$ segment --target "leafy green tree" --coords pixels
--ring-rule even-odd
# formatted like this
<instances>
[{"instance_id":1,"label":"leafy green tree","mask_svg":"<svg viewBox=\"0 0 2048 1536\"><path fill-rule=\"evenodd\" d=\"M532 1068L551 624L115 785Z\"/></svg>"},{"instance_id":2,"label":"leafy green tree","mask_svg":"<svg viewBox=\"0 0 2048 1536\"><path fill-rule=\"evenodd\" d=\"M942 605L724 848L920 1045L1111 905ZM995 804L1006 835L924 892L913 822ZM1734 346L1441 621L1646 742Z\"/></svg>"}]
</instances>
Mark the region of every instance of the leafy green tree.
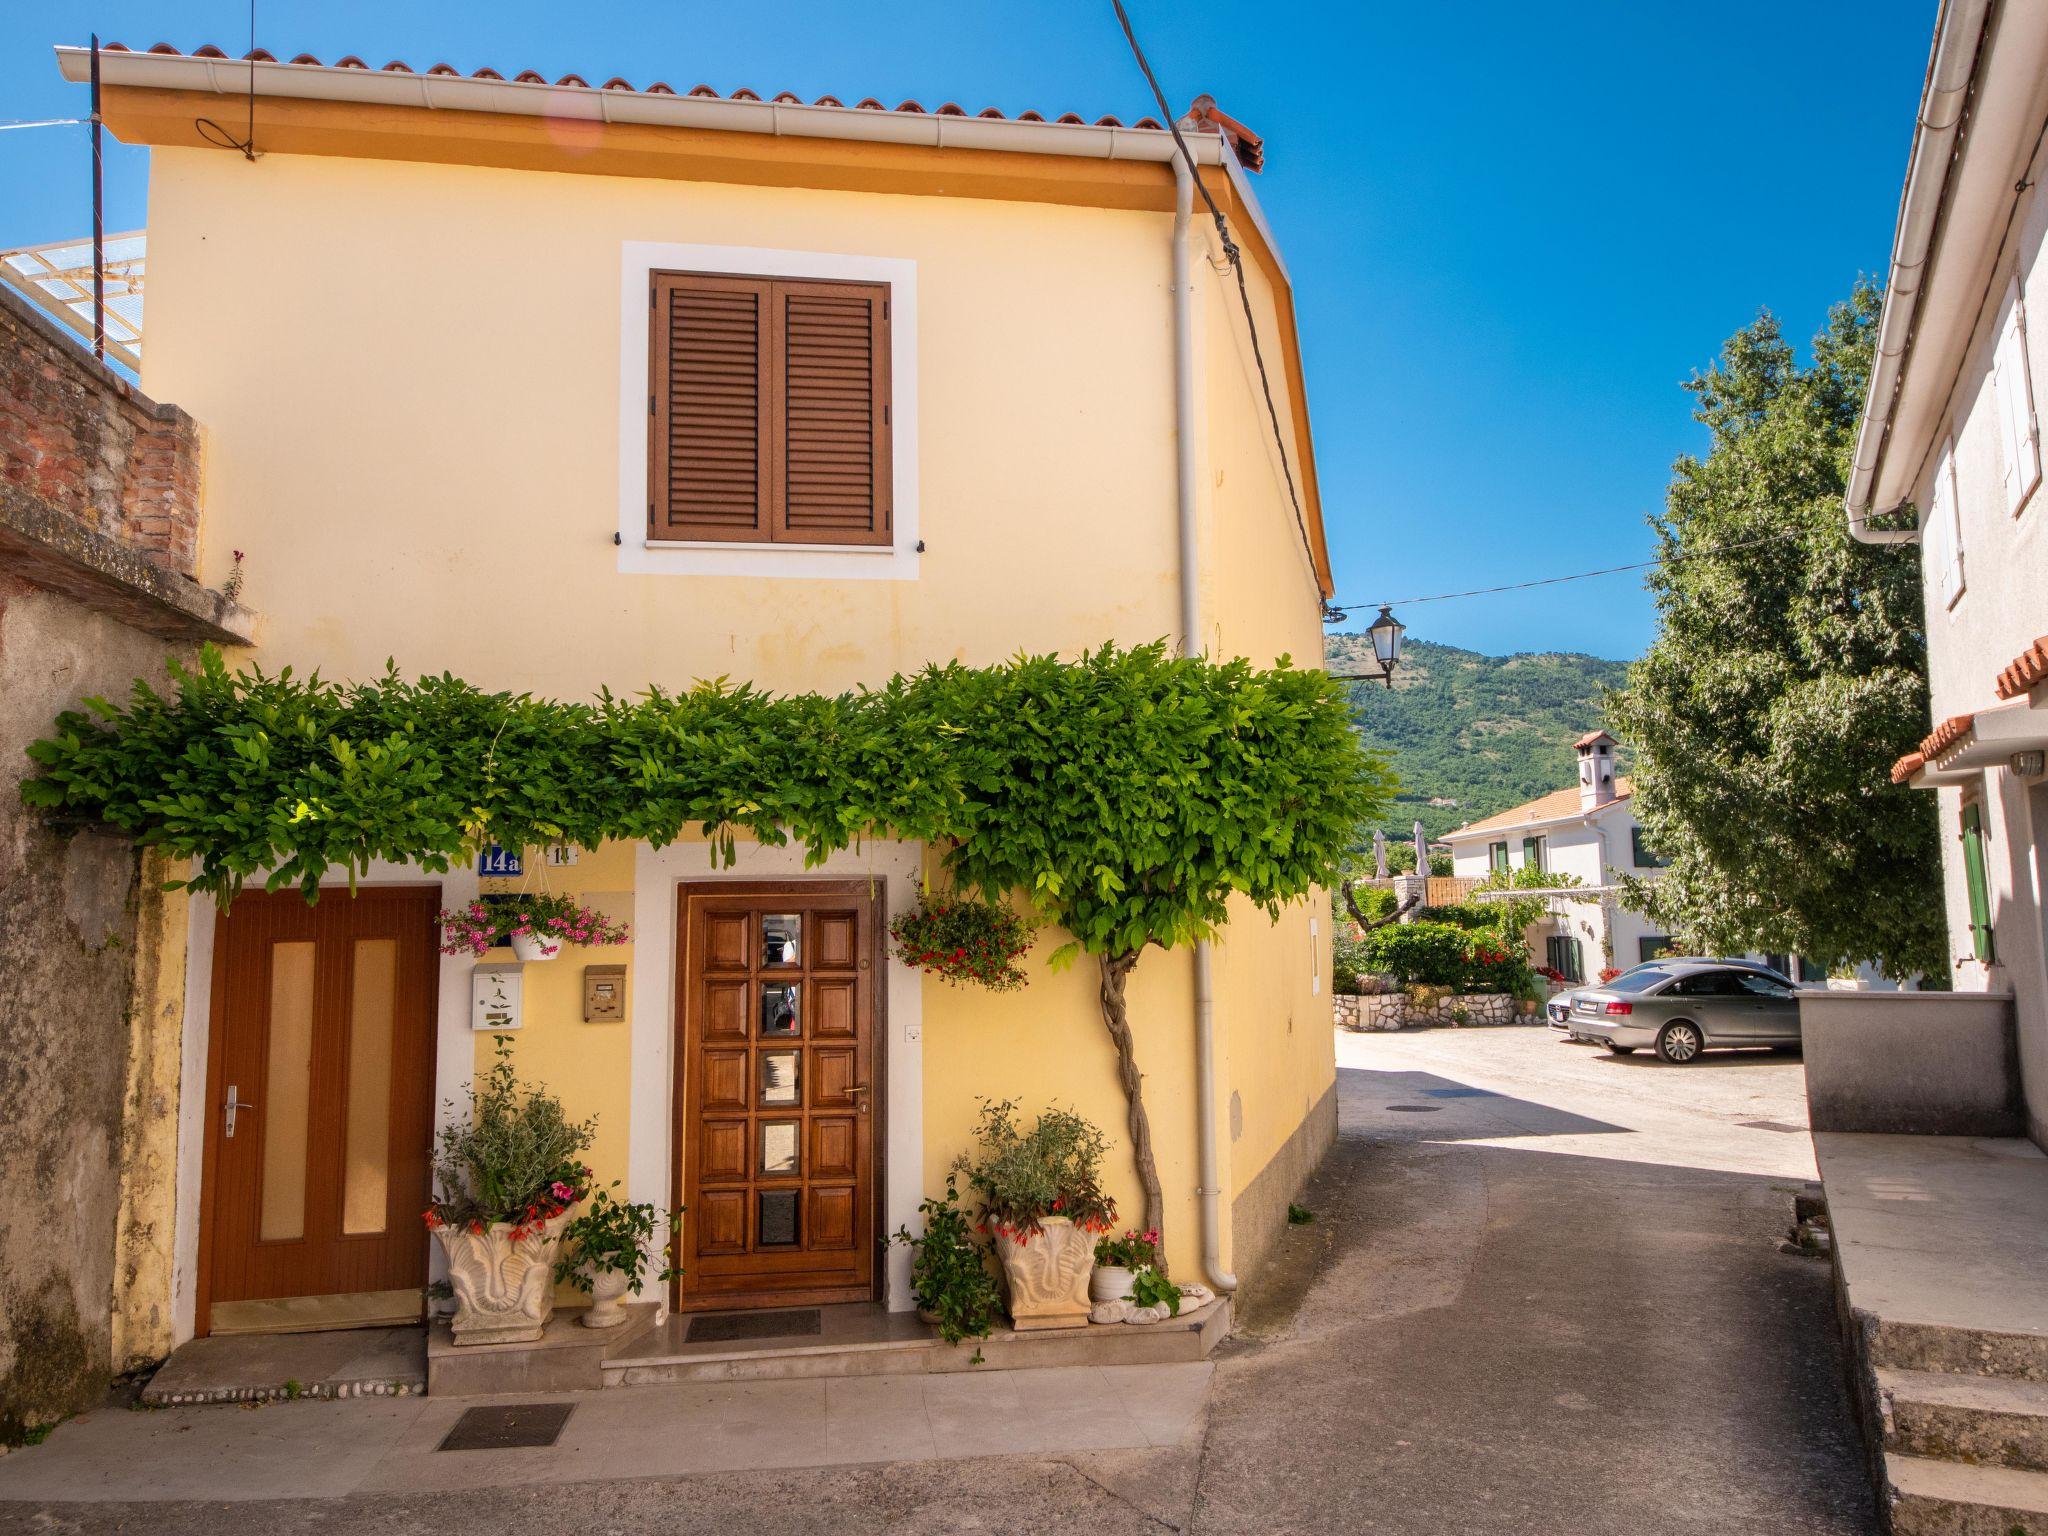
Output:
<instances>
[{"instance_id":1,"label":"leafy green tree","mask_svg":"<svg viewBox=\"0 0 2048 1536\"><path fill-rule=\"evenodd\" d=\"M935 666L859 693L781 697L721 682L582 705L481 690L449 675L352 683L230 670L211 647L167 696L138 682L126 708L95 699L29 750L40 771L22 786L26 802L64 816L99 818L196 865L186 884L229 900L249 878L318 895L322 877L382 858L442 871L491 840L512 847L636 838L661 846L696 830L728 864L740 831L771 845L799 841L813 864L864 837L911 838L941 849L956 885L996 898L1018 890L1071 935L1054 960L1095 956L1151 1229L1161 1226L1162 1203L1125 998L1125 981L1144 950L1184 946L1213 934L1238 896L1269 914L1339 878L1342 852L1383 813L1394 784L1382 758L1361 746L1340 689L1323 671L1173 656L1159 645L1104 647L1073 660L1027 655L991 667Z\"/></svg>"},{"instance_id":2,"label":"leafy green tree","mask_svg":"<svg viewBox=\"0 0 2048 1536\"><path fill-rule=\"evenodd\" d=\"M1862 283L1832 310L1803 367L1768 312L1727 340L1715 365L1686 384L1712 445L1705 458L1681 457L1656 528L1662 561L1648 580L1660 613L1660 636L1608 702L1609 724L1635 748L1635 810L1649 842L1670 861L1661 878L1626 880L1630 899L1700 951L1795 950L1829 966L1872 960L1891 975L1947 972L1933 797L1889 783L1889 766L1927 731L1926 647L1918 565L1911 547L1868 547L1847 537L1841 499L1870 367L1881 295Z\"/></svg>"}]
</instances>

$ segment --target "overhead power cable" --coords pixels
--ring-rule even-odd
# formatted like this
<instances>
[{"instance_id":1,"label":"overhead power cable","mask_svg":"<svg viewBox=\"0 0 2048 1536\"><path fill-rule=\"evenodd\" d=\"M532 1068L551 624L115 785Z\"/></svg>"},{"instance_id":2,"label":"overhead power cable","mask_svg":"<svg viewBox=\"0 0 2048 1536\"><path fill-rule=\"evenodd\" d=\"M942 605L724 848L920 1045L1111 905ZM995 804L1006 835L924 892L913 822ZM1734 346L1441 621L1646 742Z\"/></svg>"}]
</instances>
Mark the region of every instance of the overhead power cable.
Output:
<instances>
[{"instance_id":1,"label":"overhead power cable","mask_svg":"<svg viewBox=\"0 0 2048 1536\"><path fill-rule=\"evenodd\" d=\"M1767 545L1783 543L1804 537L1812 530L1794 529L1776 534L1693 550L1685 550L1650 560L1484 588L1390 600L1383 602L1333 602L1325 606L1331 622L1347 619L1355 611L1377 607L1400 607L1520 591L1652 568L1682 561L1709 557Z\"/></svg>"},{"instance_id":2,"label":"overhead power cable","mask_svg":"<svg viewBox=\"0 0 2048 1536\"><path fill-rule=\"evenodd\" d=\"M1312 570L1317 566L1314 545L1309 535L1280 422L1247 284L1240 249L1231 234L1226 217L1202 179L1178 123L1178 119L1144 53L1122 0L1111 0L1120 27L1145 78L1196 190L1204 201L1216 227L1223 251L1233 270L1267 411L1294 515Z\"/></svg>"}]
</instances>

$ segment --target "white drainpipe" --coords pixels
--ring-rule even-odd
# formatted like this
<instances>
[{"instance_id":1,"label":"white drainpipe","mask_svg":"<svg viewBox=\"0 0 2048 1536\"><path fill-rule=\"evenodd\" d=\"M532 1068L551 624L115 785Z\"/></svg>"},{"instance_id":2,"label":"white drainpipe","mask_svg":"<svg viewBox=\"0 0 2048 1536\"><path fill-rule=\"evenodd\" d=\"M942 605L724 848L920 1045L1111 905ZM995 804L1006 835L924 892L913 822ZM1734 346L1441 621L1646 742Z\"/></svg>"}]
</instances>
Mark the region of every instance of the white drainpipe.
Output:
<instances>
[{"instance_id":1,"label":"white drainpipe","mask_svg":"<svg viewBox=\"0 0 2048 1536\"><path fill-rule=\"evenodd\" d=\"M1185 653L1195 655L1202 652L1196 485L1193 324L1189 235L1194 194L1193 175L1183 158L1172 159L1176 188L1172 254L1178 524L1180 552L1181 625ZM1214 1019L1213 951L1209 941L1197 942L1193 955L1197 1112L1203 1271L1210 1285L1227 1295L1238 1289L1238 1276L1222 1267Z\"/></svg>"},{"instance_id":2,"label":"white drainpipe","mask_svg":"<svg viewBox=\"0 0 2048 1536\"><path fill-rule=\"evenodd\" d=\"M1922 293L1976 57L1991 0L1948 0L1941 15L1914 137L1877 337L1866 410L1857 438L1846 498L1849 533L1860 542L1879 545L1913 542L1920 537L1919 528L1882 530L1869 528L1870 505Z\"/></svg>"}]
</instances>

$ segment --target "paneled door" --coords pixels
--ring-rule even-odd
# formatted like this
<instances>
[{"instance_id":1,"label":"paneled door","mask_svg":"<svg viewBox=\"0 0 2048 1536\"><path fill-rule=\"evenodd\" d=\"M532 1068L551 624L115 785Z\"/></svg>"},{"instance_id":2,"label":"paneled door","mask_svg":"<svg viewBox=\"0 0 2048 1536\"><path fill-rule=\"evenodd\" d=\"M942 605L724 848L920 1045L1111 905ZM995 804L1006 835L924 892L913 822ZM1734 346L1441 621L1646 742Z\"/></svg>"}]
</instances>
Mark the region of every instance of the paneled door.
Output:
<instances>
[{"instance_id":1,"label":"paneled door","mask_svg":"<svg viewBox=\"0 0 2048 1536\"><path fill-rule=\"evenodd\" d=\"M420 1215L428 1199L433 1103L433 1038L437 999L436 888L329 889L311 906L296 892L242 894L219 918L215 941L199 1331L269 1331L386 1323L419 1318L429 1253Z\"/></svg>"},{"instance_id":2,"label":"paneled door","mask_svg":"<svg viewBox=\"0 0 2048 1536\"><path fill-rule=\"evenodd\" d=\"M679 903L678 1187L686 1212L676 1304L679 1308L767 1306L870 1299L875 1281L879 1065L876 1002L879 886L863 882L685 885Z\"/></svg>"}]
</instances>

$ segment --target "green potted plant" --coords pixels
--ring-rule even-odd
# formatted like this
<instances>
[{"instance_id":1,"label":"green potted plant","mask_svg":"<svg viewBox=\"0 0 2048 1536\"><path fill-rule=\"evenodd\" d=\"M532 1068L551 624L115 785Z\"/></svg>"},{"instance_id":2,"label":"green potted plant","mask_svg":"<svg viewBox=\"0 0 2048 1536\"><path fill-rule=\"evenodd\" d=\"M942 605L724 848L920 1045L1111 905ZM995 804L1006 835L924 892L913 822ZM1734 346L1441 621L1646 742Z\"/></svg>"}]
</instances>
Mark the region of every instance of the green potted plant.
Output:
<instances>
[{"instance_id":1,"label":"green potted plant","mask_svg":"<svg viewBox=\"0 0 2048 1536\"><path fill-rule=\"evenodd\" d=\"M1094 1253L1095 1267L1090 1284L1090 1299L1097 1303L1123 1300L1131 1295L1135 1271L1157 1265L1159 1234L1155 1231L1138 1232L1126 1231L1122 1238L1102 1237L1096 1244Z\"/></svg>"},{"instance_id":2,"label":"green potted plant","mask_svg":"<svg viewBox=\"0 0 2048 1536\"><path fill-rule=\"evenodd\" d=\"M1072 1110L1047 1109L1028 1128L1019 1121L1012 1101L983 1102L974 1152L961 1154L955 1165L982 1204L981 1230L992 1239L1002 1269L1012 1324L1021 1330L1082 1326L1088 1322L1095 1238L1113 1228L1117 1207L1102 1186L1102 1164L1108 1143L1099 1128Z\"/></svg>"},{"instance_id":3,"label":"green potted plant","mask_svg":"<svg viewBox=\"0 0 2048 1536\"><path fill-rule=\"evenodd\" d=\"M606 946L630 943L630 926L613 920L574 896L547 892L522 892L511 898L475 901L465 907L440 911L443 954L470 953L481 957L492 947L509 944L521 961L548 961L557 958L565 945Z\"/></svg>"},{"instance_id":4,"label":"green potted plant","mask_svg":"<svg viewBox=\"0 0 2048 1536\"><path fill-rule=\"evenodd\" d=\"M521 1087L512 1065L510 1040L498 1037L497 1058L481 1086L469 1086L470 1111L466 1123L450 1124L438 1137L433 1166L436 1198L422 1216L446 1255L456 1309L450 1325L453 1342L460 1345L538 1340L553 1312L552 1276L568 1213L587 1192L591 1172L580 1159L594 1138L596 1118L570 1122L559 1098L543 1089Z\"/></svg>"},{"instance_id":5,"label":"green potted plant","mask_svg":"<svg viewBox=\"0 0 2048 1536\"><path fill-rule=\"evenodd\" d=\"M1030 948L1031 930L1027 922L1003 902L973 900L925 891L920 894L918 908L895 916L889 927L898 960L956 985L978 985L994 991L1016 990L1029 980L1017 961Z\"/></svg>"},{"instance_id":6,"label":"green potted plant","mask_svg":"<svg viewBox=\"0 0 2048 1536\"><path fill-rule=\"evenodd\" d=\"M590 1295L593 1301L581 1320L584 1327L599 1329L614 1327L627 1321L622 1296L641 1293L648 1250L661 1224L653 1204L620 1202L609 1192L620 1187L616 1180L606 1189L593 1192L585 1210L563 1228L563 1250L555 1265L554 1277ZM664 1284L681 1272L671 1265L659 1271L655 1279ZM665 1224L672 1237L680 1223L681 1210L672 1213Z\"/></svg>"},{"instance_id":7,"label":"green potted plant","mask_svg":"<svg viewBox=\"0 0 2048 1536\"><path fill-rule=\"evenodd\" d=\"M922 1236L914 1237L903 1227L891 1239L914 1249L911 1274L912 1292L920 1315L938 1327L942 1338L951 1345L967 1337L986 1337L1001 1314L1001 1298L966 1213L958 1205L957 1176L949 1173L944 1197L924 1200L919 1207L923 1220Z\"/></svg>"}]
</instances>

